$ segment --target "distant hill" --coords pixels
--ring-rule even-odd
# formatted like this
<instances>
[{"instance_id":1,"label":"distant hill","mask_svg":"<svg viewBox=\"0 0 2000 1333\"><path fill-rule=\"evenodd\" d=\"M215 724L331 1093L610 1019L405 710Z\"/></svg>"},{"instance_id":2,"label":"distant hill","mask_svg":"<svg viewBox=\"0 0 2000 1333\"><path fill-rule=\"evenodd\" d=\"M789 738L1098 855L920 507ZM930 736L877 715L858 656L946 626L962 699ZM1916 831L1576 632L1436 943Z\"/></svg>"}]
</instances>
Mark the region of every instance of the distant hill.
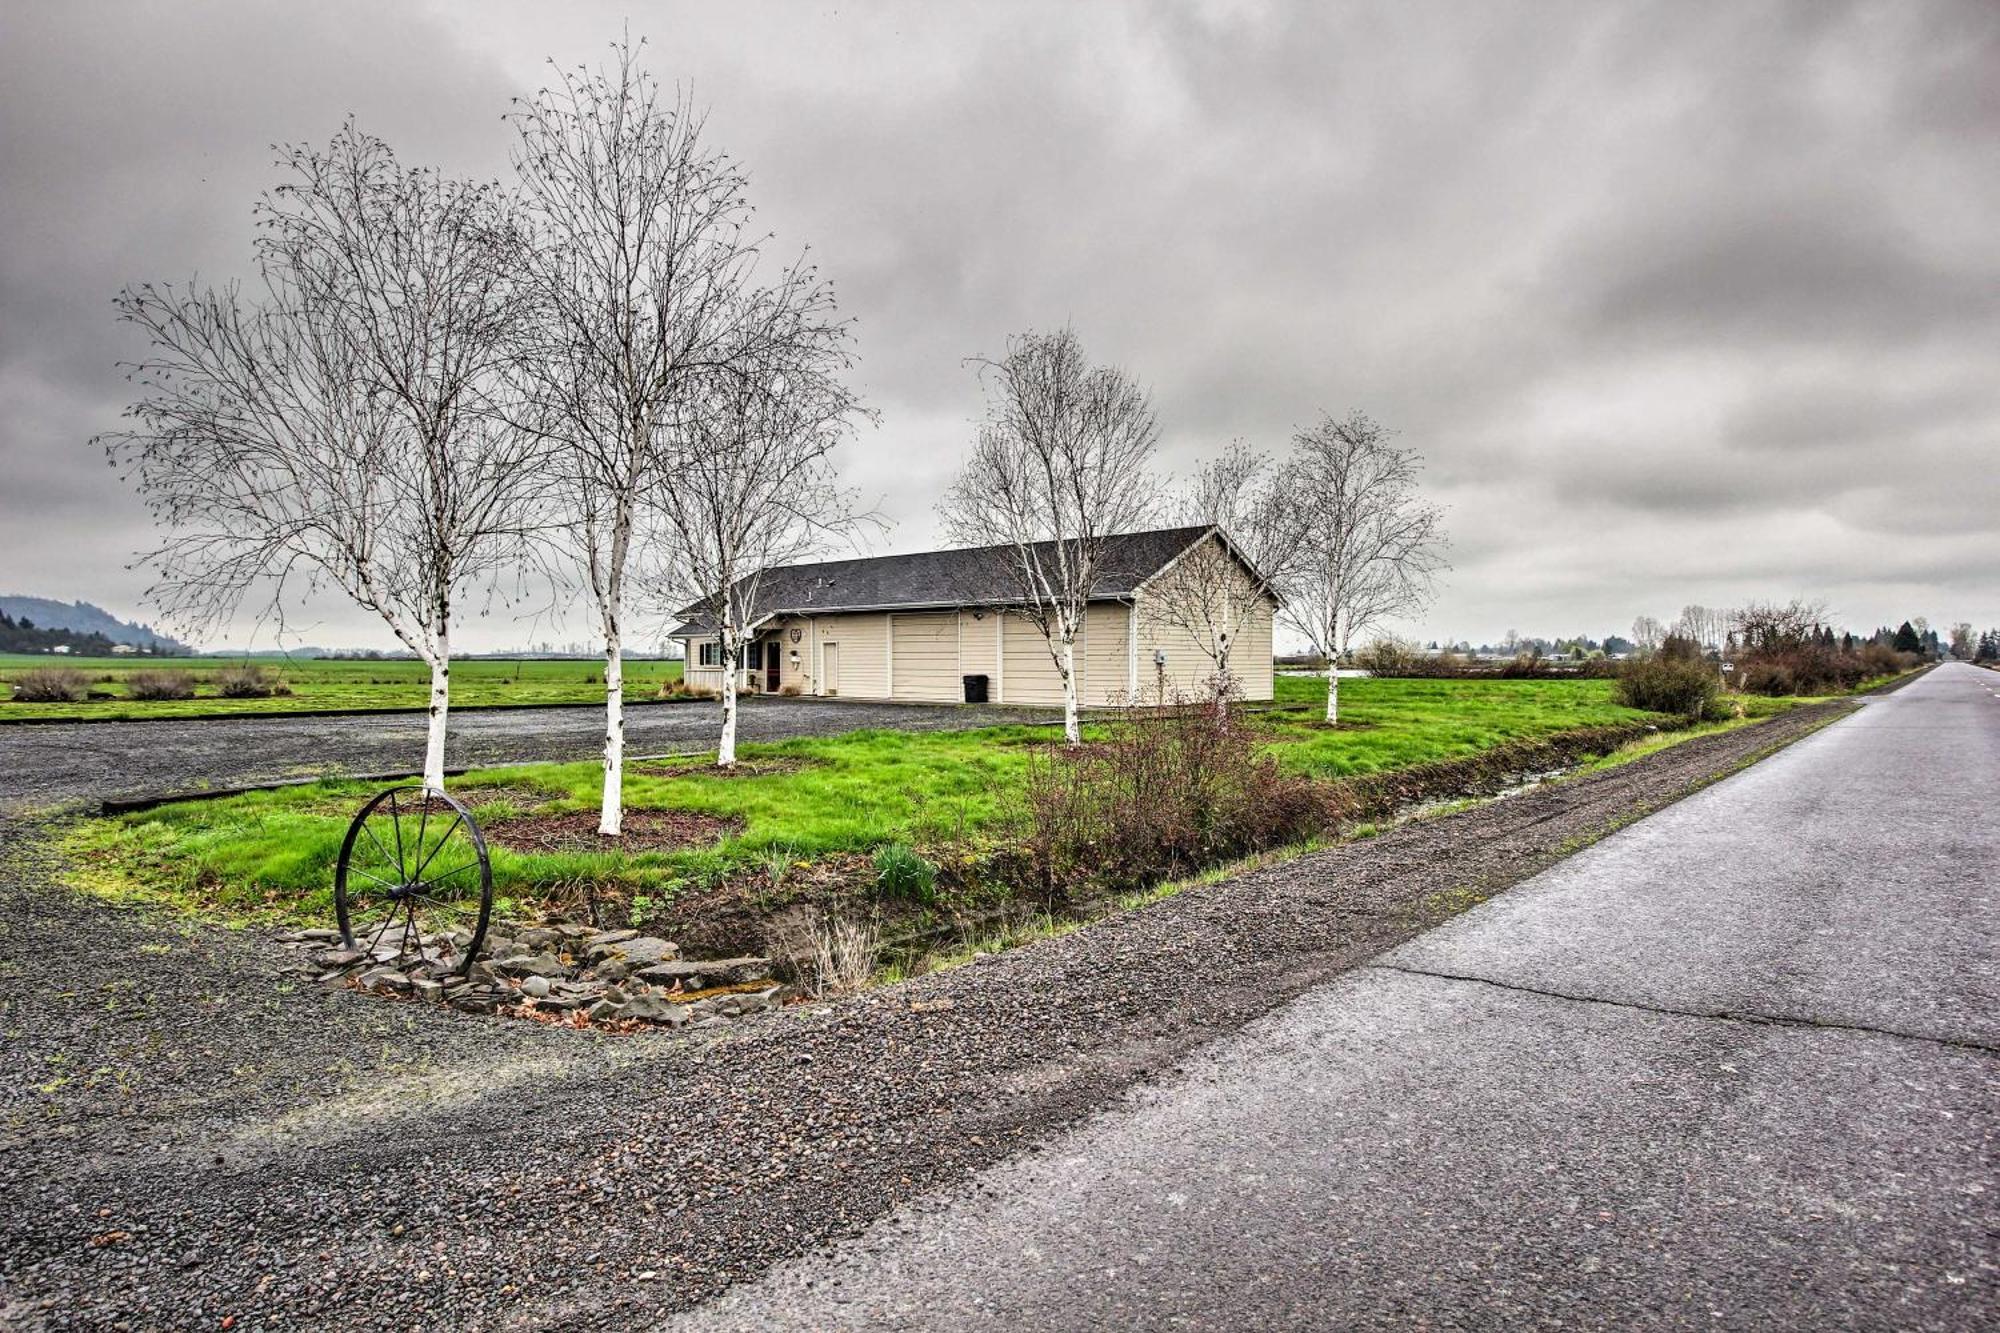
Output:
<instances>
[{"instance_id":1,"label":"distant hill","mask_svg":"<svg viewBox=\"0 0 2000 1333\"><path fill-rule=\"evenodd\" d=\"M30 622L37 629L63 631L86 637L94 636L113 643L121 643L165 653L187 653L189 649L185 645L146 626L122 620L94 604L83 602L67 603L45 598L20 595L0 595L0 613L13 623Z\"/></svg>"}]
</instances>

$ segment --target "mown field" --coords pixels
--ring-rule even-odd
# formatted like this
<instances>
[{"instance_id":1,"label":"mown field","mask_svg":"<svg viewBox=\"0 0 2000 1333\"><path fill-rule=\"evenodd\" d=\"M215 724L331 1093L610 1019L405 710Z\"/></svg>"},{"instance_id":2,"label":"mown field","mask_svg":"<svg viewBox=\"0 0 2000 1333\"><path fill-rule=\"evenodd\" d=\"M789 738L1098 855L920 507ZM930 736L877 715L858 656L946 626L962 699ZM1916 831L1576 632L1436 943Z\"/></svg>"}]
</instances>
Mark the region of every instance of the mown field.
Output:
<instances>
[{"instance_id":1,"label":"mown field","mask_svg":"<svg viewBox=\"0 0 2000 1333\"><path fill-rule=\"evenodd\" d=\"M0 654L0 722L30 718L102 720L341 710L422 710L428 705L429 669L416 660L289 659L285 657L144 659L126 657L72 658L38 654ZM518 706L602 702L602 663L592 659L467 659L452 663L453 707ZM27 671L69 669L86 675L93 698L77 703L36 703L14 699L12 682ZM248 662L282 679L291 693L265 698L218 698L217 674ZM185 700L134 700L127 696L127 678L141 671L187 672L195 678L196 697ZM663 682L681 677L681 662L648 659L625 662L625 697L633 702L654 697Z\"/></svg>"},{"instance_id":2,"label":"mown field","mask_svg":"<svg viewBox=\"0 0 2000 1333\"><path fill-rule=\"evenodd\" d=\"M681 894L748 877L779 898L818 863L903 843L922 848L947 840L958 846L1005 830L1020 809L1027 767L1052 738L1048 728L1014 727L920 734L876 731L742 748L751 775L722 776L691 763L634 766L625 788L630 811L688 811L717 818L719 836L673 850L627 853L510 850L508 820L595 810L600 770L594 763L513 767L470 774L450 782L490 832L501 911L589 887L643 907L660 907ZM326 782L85 822L70 837L93 888L243 918L323 921L329 912L332 869L349 817L373 789L356 783ZM1344 777L1470 756L1503 744L1594 727L1662 720L1613 703L1607 681L1352 680L1342 682L1342 726L1331 731L1315 723L1324 707L1323 682L1284 679L1278 708L1244 717L1284 767L1315 776ZM1087 728L1087 740L1113 724L1100 721Z\"/></svg>"}]
</instances>

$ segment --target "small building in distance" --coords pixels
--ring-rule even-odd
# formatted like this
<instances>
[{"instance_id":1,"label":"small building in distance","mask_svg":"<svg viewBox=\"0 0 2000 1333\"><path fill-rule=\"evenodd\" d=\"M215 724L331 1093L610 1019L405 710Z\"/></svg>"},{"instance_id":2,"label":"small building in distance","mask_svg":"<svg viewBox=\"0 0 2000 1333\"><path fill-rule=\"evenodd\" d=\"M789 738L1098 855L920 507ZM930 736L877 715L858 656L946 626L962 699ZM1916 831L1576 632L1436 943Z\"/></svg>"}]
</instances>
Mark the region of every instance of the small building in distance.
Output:
<instances>
[{"instance_id":1,"label":"small building in distance","mask_svg":"<svg viewBox=\"0 0 2000 1333\"><path fill-rule=\"evenodd\" d=\"M1044 636L1022 613L1008 563L1013 548L989 546L773 567L762 574L748 628L750 640L737 688L747 693L781 693L860 700L955 703L979 696L999 705L1061 705L1062 682ZM1277 606L1219 528L1195 526L1125 534L1109 538L1075 651L1079 701L1088 708L1114 705L1154 691L1163 681L1169 694L1200 694L1216 673L1213 656L1163 601L1170 587L1180 596L1189 580L1161 578L1176 561L1221 555L1241 582L1235 591L1257 603L1230 652L1231 673L1243 699L1268 702L1273 696L1273 618ZM670 636L686 644L688 684L718 690L723 683L714 605L705 603L684 609Z\"/></svg>"}]
</instances>

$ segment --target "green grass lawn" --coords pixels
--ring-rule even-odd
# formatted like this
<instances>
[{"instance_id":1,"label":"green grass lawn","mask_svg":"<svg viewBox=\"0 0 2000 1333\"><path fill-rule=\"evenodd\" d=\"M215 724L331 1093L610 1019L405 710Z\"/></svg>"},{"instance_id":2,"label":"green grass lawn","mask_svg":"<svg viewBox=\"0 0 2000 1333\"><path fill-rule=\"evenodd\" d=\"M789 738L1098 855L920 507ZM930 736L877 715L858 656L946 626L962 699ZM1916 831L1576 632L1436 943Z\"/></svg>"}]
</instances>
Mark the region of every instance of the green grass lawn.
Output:
<instances>
[{"instance_id":1,"label":"green grass lawn","mask_svg":"<svg viewBox=\"0 0 2000 1333\"><path fill-rule=\"evenodd\" d=\"M656 899L739 872L906 842L921 846L956 832L991 833L1015 813L1033 747L1050 742L1048 728L1015 727L917 734L885 731L741 747L745 763L789 761L791 770L747 776L629 774L627 808L699 811L740 826L712 847L656 853L494 853L496 894L503 900L542 897L586 882ZM373 788L349 782L325 782L84 822L69 837L87 887L242 917L323 921L329 912L332 868L347 821ZM1469 755L1503 742L1652 717L1614 704L1605 681L1496 681L1358 680L1342 682L1342 729L1331 731L1313 725L1324 705L1310 681L1286 682L1280 706L1256 715L1280 761L1301 772L1337 777ZM595 762L488 770L447 784L467 793L482 824L500 823L529 804L541 811L595 810L600 772ZM542 789L532 800L490 788L496 782Z\"/></svg>"},{"instance_id":2,"label":"green grass lawn","mask_svg":"<svg viewBox=\"0 0 2000 1333\"><path fill-rule=\"evenodd\" d=\"M429 674L423 663L408 659L370 660L290 659L280 657L151 659L126 657L74 658L42 654L0 654L0 722L32 717L91 720L335 710L421 710L428 706ZM524 706L603 701L602 663L593 659L465 659L452 663L453 706ZM110 696L77 703L30 703L12 699L12 681L27 671L52 668L73 669L90 677L92 692ZM234 699L216 697L213 676L246 660L283 679L292 693L270 698ZM196 698L176 701L137 701L126 697L125 679L135 671L185 671L196 676ZM633 702L654 697L663 681L680 678L683 665L679 661L629 660L625 663L625 697Z\"/></svg>"}]
</instances>

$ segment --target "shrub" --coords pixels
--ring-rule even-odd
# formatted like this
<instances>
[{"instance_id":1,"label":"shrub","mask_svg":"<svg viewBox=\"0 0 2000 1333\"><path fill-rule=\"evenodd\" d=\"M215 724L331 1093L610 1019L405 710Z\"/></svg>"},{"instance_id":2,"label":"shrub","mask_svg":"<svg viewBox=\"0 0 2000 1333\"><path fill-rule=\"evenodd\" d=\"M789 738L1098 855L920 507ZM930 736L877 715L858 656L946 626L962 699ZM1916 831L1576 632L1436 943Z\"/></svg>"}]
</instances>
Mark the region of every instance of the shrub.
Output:
<instances>
[{"instance_id":1,"label":"shrub","mask_svg":"<svg viewBox=\"0 0 2000 1333\"><path fill-rule=\"evenodd\" d=\"M1260 753L1257 735L1244 719L1217 712L1208 702L1177 702L1126 709L1109 740L1079 749L1045 748L1032 757L1027 774L1028 838L1038 880L1051 895L1075 879L1093 879L1112 887L1138 886L1253 851L1300 841L1324 831L1334 819L1325 788L1309 779L1284 773L1273 758Z\"/></svg>"},{"instance_id":2,"label":"shrub","mask_svg":"<svg viewBox=\"0 0 2000 1333\"><path fill-rule=\"evenodd\" d=\"M1708 716L1715 707L1720 687L1719 675L1713 666L1699 658L1670 657L1663 653L1652 657L1630 660L1620 665L1613 694L1620 703L1643 710L1697 719Z\"/></svg>"},{"instance_id":3,"label":"shrub","mask_svg":"<svg viewBox=\"0 0 2000 1333\"><path fill-rule=\"evenodd\" d=\"M289 696L292 692L288 684L282 679L258 666L247 665L223 669L215 677L218 695L227 698L264 698L278 696Z\"/></svg>"},{"instance_id":4,"label":"shrub","mask_svg":"<svg viewBox=\"0 0 2000 1333\"><path fill-rule=\"evenodd\" d=\"M153 701L187 700L195 697L196 683L193 674L185 671L138 671L126 677L127 694L131 699Z\"/></svg>"},{"instance_id":5,"label":"shrub","mask_svg":"<svg viewBox=\"0 0 2000 1333\"><path fill-rule=\"evenodd\" d=\"M45 668L26 671L14 680L13 698L26 702L59 703L82 702L88 694L89 680L83 672L66 668Z\"/></svg>"},{"instance_id":6,"label":"shrub","mask_svg":"<svg viewBox=\"0 0 2000 1333\"><path fill-rule=\"evenodd\" d=\"M894 844L880 849L873 859L877 877L877 889L883 896L898 898L917 903L929 903L935 899L937 868L904 844Z\"/></svg>"}]
</instances>

